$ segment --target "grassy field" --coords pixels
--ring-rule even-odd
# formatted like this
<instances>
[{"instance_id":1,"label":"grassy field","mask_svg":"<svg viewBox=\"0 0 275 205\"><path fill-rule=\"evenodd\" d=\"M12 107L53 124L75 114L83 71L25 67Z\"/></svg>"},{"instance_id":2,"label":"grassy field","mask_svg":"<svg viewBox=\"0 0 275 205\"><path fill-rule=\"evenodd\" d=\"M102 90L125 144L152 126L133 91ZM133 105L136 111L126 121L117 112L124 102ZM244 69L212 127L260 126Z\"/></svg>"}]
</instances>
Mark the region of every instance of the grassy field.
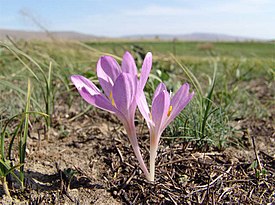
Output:
<instances>
[{"instance_id":1,"label":"grassy field","mask_svg":"<svg viewBox=\"0 0 275 205\"><path fill-rule=\"evenodd\" d=\"M178 42L145 41L131 42L127 41L99 42L34 42L8 42L0 44L0 124L2 141L1 154L2 178L4 179L16 169L22 176L25 172L22 163L29 171L47 175L47 168L52 174L59 171L64 172L68 188L72 177L74 185L79 192L83 189L91 191L88 186L80 185L79 177L85 177L93 184L101 183L108 196L118 202L155 203L166 203L171 204L188 202L192 203L204 195L203 202L213 204L212 197L220 204L224 202L269 203L274 200L274 159L275 155L274 122L274 88L275 44L271 42ZM195 93L195 97L182 113L166 130L161 140L159 180L157 184L149 184L139 181L140 175L133 167L138 167L129 159L119 160L117 152L125 157L132 154L130 148L123 146L127 140L120 130L120 125L117 120L88 105L81 99L69 80L72 74L84 75L98 85L96 73L96 64L99 57L106 54L113 55L120 63L121 57L126 50L131 51L140 69L145 55L150 50L153 54L153 68L145 89L147 98L151 99L154 91L159 82L164 82L171 91L175 92L184 82L188 82ZM93 176L94 167L81 160L86 158L87 153L82 153L78 146L89 150L90 155L100 162L102 170L96 170ZM58 199L62 201L70 200L63 195L70 194L69 189L49 188L42 191L47 200L46 194L52 192L60 194ZM18 192L10 186L14 198L31 201L39 198L29 198L28 192ZM144 124L138 115L137 119L145 142L149 139ZM71 175L67 181L69 168L78 171L78 177ZM219 186L212 187L213 177L220 176ZM191 160L185 163L182 159L192 157L197 160L195 166ZM43 167L35 165L37 161L45 161L49 164ZM125 167L124 163L133 164L123 172L119 167ZM74 150L74 155L69 151L55 153L60 147L64 150ZM105 144L98 139L113 136ZM94 134L95 141L85 147L90 138ZM166 184L167 189L164 193L158 184ZM150 200L147 196L152 188L155 192ZM49 154L48 158L34 158L40 154L45 155ZM61 168L53 165L58 157ZM21 185L26 187L24 177L20 177ZM231 191L231 196L226 195L226 185ZM88 197L78 195L80 202ZM147 149L145 144L142 145L144 156ZM94 125L98 125L98 130L90 130ZM82 144L71 144L83 139ZM164 182L168 176L172 183ZM162 164L167 164L168 169L162 168ZM132 185L127 179L136 180ZM25 139L25 147L19 144ZM242 184L238 184L239 180L247 180ZM143 193L135 184L142 186ZM232 184L221 185L231 180ZM241 194L250 196L241 199ZM117 174L111 178L112 171ZM179 149L186 150L179 154ZM101 159L98 153L106 158ZM114 157L114 163L109 161ZM27 144L27 138L31 144ZM174 189L174 193L168 191ZM239 172L240 166L243 171ZM169 157L164 154L169 153Z\"/></svg>"},{"instance_id":2,"label":"grassy field","mask_svg":"<svg viewBox=\"0 0 275 205\"><path fill-rule=\"evenodd\" d=\"M125 50L131 50L134 46L138 46L142 48L147 51L149 50L156 54L168 55L171 54L180 56L201 57L209 57L209 52L216 56L227 57L231 57L242 58L240 57L249 58L265 58L270 59L274 58L274 42L214 42L210 43L204 42L177 42L179 41L171 42L167 42L157 41L153 42L147 41L125 42L121 42L91 42L86 44L101 51L106 52L114 53L120 56Z\"/></svg>"}]
</instances>

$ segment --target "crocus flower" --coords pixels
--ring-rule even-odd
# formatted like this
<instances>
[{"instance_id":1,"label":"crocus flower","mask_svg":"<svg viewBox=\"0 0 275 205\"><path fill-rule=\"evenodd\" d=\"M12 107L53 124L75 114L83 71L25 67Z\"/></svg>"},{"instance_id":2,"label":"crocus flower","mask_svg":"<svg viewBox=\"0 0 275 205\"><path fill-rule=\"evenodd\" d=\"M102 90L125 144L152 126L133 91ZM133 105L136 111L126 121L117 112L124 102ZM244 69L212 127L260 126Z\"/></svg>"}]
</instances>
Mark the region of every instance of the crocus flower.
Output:
<instances>
[{"instance_id":1,"label":"crocus flower","mask_svg":"<svg viewBox=\"0 0 275 205\"><path fill-rule=\"evenodd\" d=\"M137 105L136 98L139 88L143 89L148 78L152 64L152 57L151 52L147 54L144 60L140 76L138 80L137 68L134 60L132 56L129 52L125 52L123 58L121 67L114 58L110 56L104 56L100 58L97 64L97 74L99 82L104 92L104 93L99 90L94 83L82 76L76 75L71 76L71 80L84 100L90 104L101 109L108 111L116 115L118 119L122 122L126 130L128 137L141 168L148 179L149 173L142 157L138 143L136 133L134 122L134 117Z\"/></svg>"},{"instance_id":2,"label":"crocus flower","mask_svg":"<svg viewBox=\"0 0 275 205\"><path fill-rule=\"evenodd\" d=\"M165 84L160 83L154 93L152 104L151 113L150 111L143 91L137 100L139 109L141 113L145 119L149 128L150 134L150 175L149 180L154 182L155 168L155 160L157 155L157 151L160 138L161 135L164 130L175 118L184 108L189 102L192 98L195 92L189 93L189 86L187 83L183 84L180 88L170 100L170 96L171 97L166 88Z\"/></svg>"}]
</instances>

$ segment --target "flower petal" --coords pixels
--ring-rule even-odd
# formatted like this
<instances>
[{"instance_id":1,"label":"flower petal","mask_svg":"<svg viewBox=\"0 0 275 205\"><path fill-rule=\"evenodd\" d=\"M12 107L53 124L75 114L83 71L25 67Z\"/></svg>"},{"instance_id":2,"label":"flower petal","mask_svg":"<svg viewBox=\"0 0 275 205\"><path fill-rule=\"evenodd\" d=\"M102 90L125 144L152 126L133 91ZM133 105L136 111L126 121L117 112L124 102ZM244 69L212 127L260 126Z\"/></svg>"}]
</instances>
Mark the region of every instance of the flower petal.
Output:
<instances>
[{"instance_id":1,"label":"flower petal","mask_svg":"<svg viewBox=\"0 0 275 205\"><path fill-rule=\"evenodd\" d=\"M116 79L121 72L121 69L119 65L115 59L113 57L109 56L105 56L101 57L99 61L100 61L100 65L98 65L99 70L100 68L101 67L104 72L105 72L107 76L111 78L112 82L114 83Z\"/></svg>"},{"instance_id":2,"label":"flower petal","mask_svg":"<svg viewBox=\"0 0 275 205\"><path fill-rule=\"evenodd\" d=\"M110 96L110 93L112 89L112 87L114 83L112 79L105 73L101 66L101 60L100 58L97 64L97 74L99 82L101 86L104 91L106 96Z\"/></svg>"},{"instance_id":3,"label":"flower petal","mask_svg":"<svg viewBox=\"0 0 275 205\"><path fill-rule=\"evenodd\" d=\"M158 94L154 99L152 105L152 119L155 124L155 134L156 136L160 136L162 131L164 130L163 124L164 124L167 118L167 114L169 109L170 103L170 97L169 93L165 90L164 90Z\"/></svg>"},{"instance_id":4,"label":"flower petal","mask_svg":"<svg viewBox=\"0 0 275 205\"><path fill-rule=\"evenodd\" d=\"M186 83L182 85L172 98L171 103L172 107L173 105L173 110L177 110L178 108L181 104L181 100L185 98L186 98L189 93L189 85L190 84Z\"/></svg>"},{"instance_id":5,"label":"flower petal","mask_svg":"<svg viewBox=\"0 0 275 205\"><path fill-rule=\"evenodd\" d=\"M170 115L167 120L166 125L166 126L173 121L178 114L183 110L190 101L192 98L194 94L194 92L190 94L189 93L189 85L190 84L187 83L183 84L173 97L171 101L172 110Z\"/></svg>"},{"instance_id":6,"label":"flower petal","mask_svg":"<svg viewBox=\"0 0 275 205\"><path fill-rule=\"evenodd\" d=\"M151 118L150 117L150 111L146 100L145 93L142 91L140 95L137 98L137 103L139 110L144 118L145 118L146 122L149 128L150 127L154 126L154 124Z\"/></svg>"},{"instance_id":7,"label":"flower petal","mask_svg":"<svg viewBox=\"0 0 275 205\"><path fill-rule=\"evenodd\" d=\"M103 95L100 91L91 81L84 77L79 75L73 75L72 77L71 75L71 80L76 87L78 91L84 100L90 104L107 111L114 113L116 112L116 108L112 106L111 102L107 99L105 95Z\"/></svg>"},{"instance_id":8,"label":"flower petal","mask_svg":"<svg viewBox=\"0 0 275 205\"><path fill-rule=\"evenodd\" d=\"M117 109L123 113L126 117L127 118L131 116L135 112L136 106L136 98L135 100L136 95L137 81L137 77L127 73L121 73L116 80L112 90L113 96L114 101ZM135 106L132 106L134 102Z\"/></svg>"},{"instance_id":9,"label":"flower petal","mask_svg":"<svg viewBox=\"0 0 275 205\"><path fill-rule=\"evenodd\" d=\"M143 63L140 76L140 87L139 89L143 90L148 79L152 66L152 53L150 52L149 51L146 55L144 60Z\"/></svg>"},{"instance_id":10,"label":"flower petal","mask_svg":"<svg viewBox=\"0 0 275 205\"><path fill-rule=\"evenodd\" d=\"M88 79L83 76L79 75L72 75L71 78L71 80L75 86L78 90L78 91L82 89L83 87L87 87L86 88L91 94L92 95L100 94L100 90Z\"/></svg>"},{"instance_id":11,"label":"flower petal","mask_svg":"<svg viewBox=\"0 0 275 205\"><path fill-rule=\"evenodd\" d=\"M156 97L157 96L163 91L165 91L163 90L167 91L166 85L164 83L160 83L156 89L153 96L153 100L154 102L154 100ZM152 103L153 105L153 101Z\"/></svg>"},{"instance_id":12,"label":"flower petal","mask_svg":"<svg viewBox=\"0 0 275 205\"><path fill-rule=\"evenodd\" d=\"M135 61L132 55L127 51L124 55L123 58L121 68L122 66L122 71L126 73L129 73L133 75L137 75L137 68L135 62Z\"/></svg>"}]
</instances>

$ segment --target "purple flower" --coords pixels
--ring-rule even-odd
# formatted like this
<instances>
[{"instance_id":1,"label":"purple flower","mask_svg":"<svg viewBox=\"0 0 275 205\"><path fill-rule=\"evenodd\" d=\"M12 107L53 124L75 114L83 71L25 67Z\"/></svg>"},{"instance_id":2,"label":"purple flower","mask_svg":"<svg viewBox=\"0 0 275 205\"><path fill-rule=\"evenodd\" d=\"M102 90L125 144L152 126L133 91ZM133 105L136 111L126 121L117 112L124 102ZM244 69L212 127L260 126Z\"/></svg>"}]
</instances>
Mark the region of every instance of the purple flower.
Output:
<instances>
[{"instance_id":1,"label":"purple flower","mask_svg":"<svg viewBox=\"0 0 275 205\"><path fill-rule=\"evenodd\" d=\"M102 109L110 112L116 115L123 124L125 128L135 154L146 177L148 178L149 174L141 154L136 135L136 132L134 122L134 117L137 105L136 99L140 92L138 90L143 89L148 78L152 64L152 53L147 53L143 63L139 81L138 79L137 68L134 60L132 56L129 52L126 52L123 57L121 68L115 59L110 56L104 56L100 58L97 64L97 74L99 82L104 92L103 94L91 81L84 77L79 75L75 75L71 76L71 80L84 100L90 104Z\"/></svg>"},{"instance_id":2,"label":"purple flower","mask_svg":"<svg viewBox=\"0 0 275 205\"><path fill-rule=\"evenodd\" d=\"M155 160L157 155L157 151L160 138L161 135L164 130L175 118L184 108L188 104L192 98L195 92L189 93L189 86L187 83L183 84L180 88L170 100L170 95L167 90L165 84L160 83L155 91L153 98L151 111L150 113L149 109L144 93L142 92L137 100L139 109L141 113L145 119L149 128L150 134L150 175L149 180L154 181L155 164Z\"/></svg>"}]
</instances>

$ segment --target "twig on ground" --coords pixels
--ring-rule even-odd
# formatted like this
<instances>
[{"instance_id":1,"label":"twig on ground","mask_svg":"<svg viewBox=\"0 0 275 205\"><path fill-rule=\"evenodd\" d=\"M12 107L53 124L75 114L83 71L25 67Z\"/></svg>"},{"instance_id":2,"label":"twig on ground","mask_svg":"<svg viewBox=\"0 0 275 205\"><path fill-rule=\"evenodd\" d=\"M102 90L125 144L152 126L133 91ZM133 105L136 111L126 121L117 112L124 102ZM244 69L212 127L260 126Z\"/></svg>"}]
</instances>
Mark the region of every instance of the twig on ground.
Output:
<instances>
[{"instance_id":1,"label":"twig on ground","mask_svg":"<svg viewBox=\"0 0 275 205\"><path fill-rule=\"evenodd\" d=\"M257 149L255 139L253 135L251 135L250 134L248 131L248 135L249 135L251 136L253 147L254 152L256 160L257 160L257 167L261 172L263 168L261 164Z\"/></svg>"},{"instance_id":2,"label":"twig on ground","mask_svg":"<svg viewBox=\"0 0 275 205\"><path fill-rule=\"evenodd\" d=\"M227 171L217 177L210 183L205 185L197 186L195 187L198 188L207 188L209 185L209 187L213 185L216 181L223 177L224 175L229 173L231 171L232 167L231 165L228 169L229 170L225 170Z\"/></svg>"}]
</instances>

